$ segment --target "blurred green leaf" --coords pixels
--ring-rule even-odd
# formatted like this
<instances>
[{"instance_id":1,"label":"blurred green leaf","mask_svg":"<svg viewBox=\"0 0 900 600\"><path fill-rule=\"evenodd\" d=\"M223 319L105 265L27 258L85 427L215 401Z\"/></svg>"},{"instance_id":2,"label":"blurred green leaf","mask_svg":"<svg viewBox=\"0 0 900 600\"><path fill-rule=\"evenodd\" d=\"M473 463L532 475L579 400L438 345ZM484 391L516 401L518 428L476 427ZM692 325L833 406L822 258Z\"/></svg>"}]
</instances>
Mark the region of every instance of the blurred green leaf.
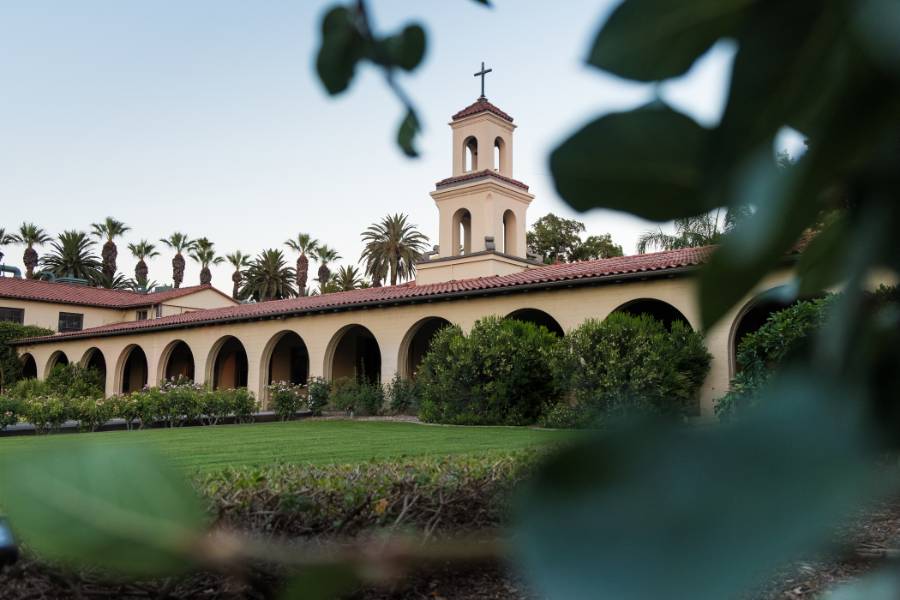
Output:
<instances>
[{"instance_id":1,"label":"blurred green leaf","mask_svg":"<svg viewBox=\"0 0 900 600\"><path fill-rule=\"evenodd\" d=\"M584 211L594 208L606 208L624 211L649 219L661 221L700 214L712 208L706 201L702 190L704 151L709 132L690 118L661 104L654 104L629 112L608 114L589 123L554 150L550 157L550 167L558 193L574 208Z\"/></svg>"},{"instance_id":2,"label":"blurred green leaf","mask_svg":"<svg viewBox=\"0 0 900 600\"><path fill-rule=\"evenodd\" d=\"M189 553L205 532L204 510L187 482L158 454L142 447L118 447L112 452L108 445L79 442L60 442L26 457L12 456L0 462L0 504L7 513L10 523L28 548L43 558L75 566L95 566L126 575L141 576L168 575L190 567Z\"/></svg>"},{"instance_id":3,"label":"blurred green leaf","mask_svg":"<svg viewBox=\"0 0 900 600\"><path fill-rule=\"evenodd\" d=\"M420 130L420 125L417 116L413 110L408 110L398 129L397 136L397 143L407 157L417 157L418 153L413 144L415 137Z\"/></svg>"},{"instance_id":4,"label":"blurred green leaf","mask_svg":"<svg viewBox=\"0 0 900 600\"><path fill-rule=\"evenodd\" d=\"M717 600L736 597L790 559L815 548L830 536L830 527L862 499L875 497L876 485L861 414L863 406L853 389L824 378L792 376L781 380L759 412L738 423L713 427L657 424L612 431L562 451L541 468L523 500L517 521L525 570L542 594L556 598L597 598Z\"/></svg>"},{"instance_id":5,"label":"blurred green leaf","mask_svg":"<svg viewBox=\"0 0 900 600\"><path fill-rule=\"evenodd\" d=\"M281 596L282 600L333 600L355 589L360 583L351 565L330 565L314 568L307 568L290 579Z\"/></svg>"},{"instance_id":6,"label":"blurred green leaf","mask_svg":"<svg viewBox=\"0 0 900 600\"><path fill-rule=\"evenodd\" d=\"M897 33L900 29L900 4L895 0L862 0L854 4L854 32L858 41L867 51L874 60L893 72L895 76L900 76L900 37Z\"/></svg>"},{"instance_id":7,"label":"blurred green leaf","mask_svg":"<svg viewBox=\"0 0 900 600\"><path fill-rule=\"evenodd\" d=\"M407 71L415 69L421 62L425 54L426 46L426 35L424 30L419 24L406 26L401 33L387 37L379 41L379 56L383 57L389 63L385 66L396 66Z\"/></svg>"},{"instance_id":8,"label":"blurred green leaf","mask_svg":"<svg viewBox=\"0 0 900 600\"><path fill-rule=\"evenodd\" d=\"M883 571L865 576L861 579L841 586L824 596L822 600L896 600L900 595L900 579L895 572Z\"/></svg>"},{"instance_id":9,"label":"blurred green leaf","mask_svg":"<svg viewBox=\"0 0 900 600\"><path fill-rule=\"evenodd\" d=\"M810 296L824 291L838 283L847 275L846 271L847 265L845 259L846 247L849 228L845 216L839 216L818 233L810 242L801 256L797 269L800 282L799 291L799 296Z\"/></svg>"},{"instance_id":10,"label":"blurred green leaf","mask_svg":"<svg viewBox=\"0 0 900 600\"><path fill-rule=\"evenodd\" d=\"M353 78L356 65L366 54L366 41L357 29L353 12L346 7L338 6L328 11L322 21L322 38L316 64L319 77L329 94L334 95L346 90Z\"/></svg>"},{"instance_id":11,"label":"blurred green leaf","mask_svg":"<svg viewBox=\"0 0 900 600\"><path fill-rule=\"evenodd\" d=\"M688 2L672 2L668 0L626 0L617 7L598 33L588 58L590 64L625 78L648 82L679 76L687 72L696 60L718 40L731 34L745 10L759 0L699 0Z\"/></svg>"}]
</instances>

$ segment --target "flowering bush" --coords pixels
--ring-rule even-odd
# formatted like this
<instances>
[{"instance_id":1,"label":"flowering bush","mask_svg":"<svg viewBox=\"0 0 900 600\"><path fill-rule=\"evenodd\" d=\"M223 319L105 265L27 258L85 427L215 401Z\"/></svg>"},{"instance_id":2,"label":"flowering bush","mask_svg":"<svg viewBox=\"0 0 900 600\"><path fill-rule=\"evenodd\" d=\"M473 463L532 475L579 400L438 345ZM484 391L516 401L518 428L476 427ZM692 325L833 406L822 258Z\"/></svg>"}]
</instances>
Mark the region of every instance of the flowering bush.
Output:
<instances>
[{"instance_id":1,"label":"flowering bush","mask_svg":"<svg viewBox=\"0 0 900 600\"><path fill-rule=\"evenodd\" d=\"M0 432L7 427L16 424L22 411L22 401L11 397L4 397L0 396Z\"/></svg>"},{"instance_id":2,"label":"flowering bush","mask_svg":"<svg viewBox=\"0 0 900 600\"><path fill-rule=\"evenodd\" d=\"M222 394L224 397L224 402L228 412L234 416L236 423L241 423L252 422L254 413L258 411L259 406L252 392L244 388L239 388L212 392L214 394Z\"/></svg>"},{"instance_id":3,"label":"flowering bush","mask_svg":"<svg viewBox=\"0 0 900 600\"><path fill-rule=\"evenodd\" d=\"M307 386L307 406L313 416L317 416L321 415L323 408L328 404L331 392L331 382L321 376L309 379Z\"/></svg>"},{"instance_id":4,"label":"flowering bush","mask_svg":"<svg viewBox=\"0 0 900 600\"><path fill-rule=\"evenodd\" d=\"M72 412L71 401L56 397L35 397L23 401L22 408L22 417L34 426L38 435L54 430L58 430L71 416Z\"/></svg>"},{"instance_id":5,"label":"flowering bush","mask_svg":"<svg viewBox=\"0 0 900 600\"><path fill-rule=\"evenodd\" d=\"M70 412L69 417L80 422L81 429L87 431L96 431L102 427L105 423L115 416L114 411L116 407L116 403L111 403L102 398L98 399L88 398L79 398L70 401Z\"/></svg>"},{"instance_id":6,"label":"flowering bush","mask_svg":"<svg viewBox=\"0 0 900 600\"><path fill-rule=\"evenodd\" d=\"M300 409L306 405L307 389L305 385L295 384L284 381L278 381L267 386L269 396L270 404L281 421L285 421L293 418Z\"/></svg>"}]
</instances>

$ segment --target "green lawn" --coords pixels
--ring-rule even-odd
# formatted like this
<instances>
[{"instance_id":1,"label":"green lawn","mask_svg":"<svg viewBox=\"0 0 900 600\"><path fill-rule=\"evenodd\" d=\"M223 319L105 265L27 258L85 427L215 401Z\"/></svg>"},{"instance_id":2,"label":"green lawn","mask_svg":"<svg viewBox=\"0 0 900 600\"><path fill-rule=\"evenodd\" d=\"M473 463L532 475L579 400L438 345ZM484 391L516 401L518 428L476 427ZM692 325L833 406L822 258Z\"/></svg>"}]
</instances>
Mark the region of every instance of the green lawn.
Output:
<instances>
[{"instance_id":1,"label":"green lawn","mask_svg":"<svg viewBox=\"0 0 900 600\"><path fill-rule=\"evenodd\" d=\"M307 421L281 423L125 431L0 438L0 455L8 457L14 452L27 456L28 452L48 444L92 442L109 446L110 450L123 445L148 444L156 446L184 469L209 471L228 466L272 464L276 462L321 464L326 463L353 463L371 460L418 456L439 456L507 451L564 440L569 434L565 432L523 428L432 426L411 423L338 420L334 421Z\"/></svg>"}]
</instances>

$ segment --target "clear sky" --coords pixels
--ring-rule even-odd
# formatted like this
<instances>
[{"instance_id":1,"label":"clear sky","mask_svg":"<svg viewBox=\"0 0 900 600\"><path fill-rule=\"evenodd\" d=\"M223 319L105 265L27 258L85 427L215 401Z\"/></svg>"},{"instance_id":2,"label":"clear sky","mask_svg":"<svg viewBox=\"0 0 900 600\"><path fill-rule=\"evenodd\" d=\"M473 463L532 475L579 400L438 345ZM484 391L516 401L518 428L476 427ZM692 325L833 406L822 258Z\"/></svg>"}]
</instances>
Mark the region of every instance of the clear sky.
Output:
<instances>
[{"instance_id":1,"label":"clear sky","mask_svg":"<svg viewBox=\"0 0 900 600\"><path fill-rule=\"evenodd\" d=\"M14 231L23 220L36 222L54 234L69 228L85 229L109 214L134 227L120 244L119 269L131 276L134 262L124 246L143 237L155 241L178 229L214 240L221 254L238 249L255 254L303 231L339 249L343 263L355 263L360 253L359 233L388 212L405 212L437 244L437 212L429 195L436 181L450 175L450 115L477 99L479 81L472 76L483 60L495 70L487 78L487 97L516 119L514 176L530 185L536 198L529 211L531 222L549 211L585 221L589 233L608 233L630 253L639 234L653 225L610 211L576 214L556 196L547 167L547 156L555 145L587 120L606 112L630 108L650 100L654 90L610 77L583 64L592 36L616 2L497 0L490 11L470 0L370 1L377 29L391 32L411 19L424 22L430 39L425 64L401 81L418 104L425 131L419 142L422 158L407 160L392 142L402 111L375 69L363 67L348 93L329 99L315 76L314 63L320 17L331 1L162 0L151 2L33 0L0 3L0 225ZM715 47L685 78L662 85L662 97L705 124L714 124L720 115L733 49L726 42ZM150 262L150 279L170 284L170 255L163 249L162 256ZM230 269L224 265L214 270L214 285L230 290ZM21 265L21 248L7 247L7 263ZM185 283L197 282L199 268L189 263Z\"/></svg>"}]
</instances>

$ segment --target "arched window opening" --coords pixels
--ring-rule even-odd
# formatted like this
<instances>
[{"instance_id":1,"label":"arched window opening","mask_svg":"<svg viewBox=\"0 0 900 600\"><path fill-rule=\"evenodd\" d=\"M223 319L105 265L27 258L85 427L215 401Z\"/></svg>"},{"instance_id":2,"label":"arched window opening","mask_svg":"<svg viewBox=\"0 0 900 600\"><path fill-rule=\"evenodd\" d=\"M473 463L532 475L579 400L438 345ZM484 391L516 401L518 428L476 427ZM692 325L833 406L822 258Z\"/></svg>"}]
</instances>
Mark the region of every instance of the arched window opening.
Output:
<instances>
[{"instance_id":1,"label":"arched window opening","mask_svg":"<svg viewBox=\"0 0 900 600\"><path fill-rule=\"evenodd\" d=\"M101 375L101 379L105 381L107 372L107 368L104 355L98 348L93 347L86 352L82 360L82 365L86 368L96 370Z\"/></svg>"},{"instance_id":2,"label":"arched window opening","mask_svg":"<svg viewBox=\"0 0 900 600\"><path fill-rule=\"evenodd\" d=\"M506 318L532 323L536 325L545 327L549 331L559 337L564 337L564 331L561 325L549 314L539 309L525 308L510 313Z\"/></svg>"},{"instance_id":3,"label":"arched window opening","mask_svg":"<svg viewBox=\"0 0 900 600\"><path fill-rule=\"evenodd\" d=\"M515 214L512 210L506 210L503 215L502 222L503 220L503 252L507 254L516 255L518 241L517 236L517 222Z\"/></svg>"},{"instance_id":4,"label":"arched window opening","mask_svg":"<svg viewBox=\"0 0 900 600\"><path fill-rule=\"evenodd\" d=\"M401 376L405 378L415 378L419 368L430 348L435 335L442 329L450 324L448 320L438 317L428 317L415 324L406 335L401 347L398 363L401 368Z\"/></svg>"},{"instance_id":5,"label":"arched window opening","mask_svg":"<svg viewBox=\"0 0 900 600\"><path fill-rule=\"evenodd\" d=\"M471 253L471 213L466 209L460 209L453 215L452 226L453 236L452 243L454 255L467 255Z\"/></svg>"},{"instance_id":6,"label":"arched window opening","mask_svg":"<svg viewBox=\"0 0 900 600\"><path fill-rule=\"evenodd\" d=\"M506 145L502 137L496 137L494 143L493 151L494 153L494 170L503 174L508 174L507 170Z\"/></svg>"},{"instance_id":7,"label":"arched window opening","mask_svg":"<svg viewBox=\"0 0 900 600\"><path fill-rule=\"evenodd\" d=\"M147 385L148 381L148 371L146 355L141 347L134 345L125 351L127 354L122 368L121 381L121 393L126 394L139 391Z\"/></svg>"},{"instance_id":8,"label":"arched window opening","mask_svg":"<svg viewBox=\"0 0 900 600\"><path fill-rule=\"evenodd\" d=\"M163 355L164 365L162 374L162 379L169 380L177 380L182 379L195 380L195 363L193 354L189 346L183 340L178 340L170 345L168 352Z\"/></svg>"},{"instance_id":9,"label":"arched window opening","mask_svg":"<svg viewBox=\"0 0 900 600\"><path fill-rule=\"evenodd\" d=\"M68 358L64 352L60 351L56 351L52 353L47 363L45 371L45 377L50 374L53 368L59 365L64 366L69 364Z\"/></svg>"},{"instance_id":10,"label":"arched window opening","mask_svg":"<svg viewBox=\"0 0 900 600\"><path fill-rule=\"evenodd\" d=\"M20 377L24 379L35 379L38 375L37 365L34 357L30 354L26 353L20 357L21 367Z\"/></svg>"},{"instance_id":11,"label":"arched window opening","mask_svg":"<svg viewBox=\"0 0 900 600\"><path fill-rule=\"evenodd\" d=\"M219 390L243 388L247 386L248 376L248 358L243 344L236 337L228 336L220 341L212 366L211 380L213 389Z\"/></svg>"},{"instance_id":12,"label":"arched window opening","mask_svg":"<svg viewBox=\"0 0 900 600\"><path fill-rule=\"evenodd\" d=\"M664 301L653 299L644 298L631 301L617 308L613 311L638 316L645 314L663 323L667 329L671 328L673 322L678 321L690 326L689 322L685 316L676 308L672 305Z\"/></svg>"},{"instance_id":13,"label":"arched window opening","mask_svg":"<svg viewBox=\"0 0 900 600\"><path fill-rule=\"evenodd\" d=\"M360 382L373 383L380 381L381 369L381 355L377 341L372 333L366 328L360 325L351 325L339 332L332 342L331 361L331 378L335 380L345 378L353 378Z\"/></svg>"},{"instance_id":14,"label":"arched window opening","mask_svg":"<svg viewBox=\"0 0 900 600\"><path fill-rule=\"evenodd\" d=\"M309 356L306 345L301 337L293 331L280 333L276 336L277 340L272 348L270 357L268 361L266 379L266 384L283 381L295 384L305 384L309 377Z\"/></svg>"},{"instance_id":15,"label":"arched window opening","mask_svg":"<svg viewBox=\"0 0 900 600\"><path fill-rule=\"evenodd\" d=\"M464 146L464 168L465 172L470 172L478 170L478 144L476 138L470 137L466 139Z\"/></svg>"}]
</instances>

